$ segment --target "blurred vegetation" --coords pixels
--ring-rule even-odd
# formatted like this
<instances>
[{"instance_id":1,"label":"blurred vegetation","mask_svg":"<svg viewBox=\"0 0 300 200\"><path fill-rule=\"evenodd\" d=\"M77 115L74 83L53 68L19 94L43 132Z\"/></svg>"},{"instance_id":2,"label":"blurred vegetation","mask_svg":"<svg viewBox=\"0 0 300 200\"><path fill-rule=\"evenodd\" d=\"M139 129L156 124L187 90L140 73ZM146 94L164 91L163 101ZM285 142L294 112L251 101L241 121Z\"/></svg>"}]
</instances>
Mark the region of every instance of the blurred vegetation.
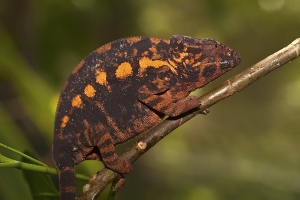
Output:
<instances>
[{"instance_id":1,"label":"blurred vegetation","mask_svg":"<svg viewBox=\"0 0 300 200\"><path fill-rule=\"evenodd\" d=\"M214 38L237 50L242 56L243 61L241 65L212 84L198 91L199 95L290 43L300 36L300 2L296 0L257 0L253 1L189 0L160 1L156 0L119 0L79 0L59 1L53 0L1 0L0 5L0 142L21 151L27 150L34 151L44 163L53 166L51 158L51 145L55 109L60 91L69 73L85 56L98 47L115 39L137 35L144 35L167 39L174 34L188 35L201 38L206 37ZM249 200L254 199L291 200L300 198L300 114L300 63L299 59L277 70L240 93L212 107L209 115L196 117L166 138L134 164L134 170L126 179L126 185L118 194L116 199L184 199L188 200L201 199L209 200L230 199L238 199ZM29 188L19 170L15 169L0 168L0 199L32 199ZM79 165L78 171L88 174L94 173L103 165L99 162L89 161ZM21 158L1 148L0 153L15 160Z\"/></svg>"}]
</instances>

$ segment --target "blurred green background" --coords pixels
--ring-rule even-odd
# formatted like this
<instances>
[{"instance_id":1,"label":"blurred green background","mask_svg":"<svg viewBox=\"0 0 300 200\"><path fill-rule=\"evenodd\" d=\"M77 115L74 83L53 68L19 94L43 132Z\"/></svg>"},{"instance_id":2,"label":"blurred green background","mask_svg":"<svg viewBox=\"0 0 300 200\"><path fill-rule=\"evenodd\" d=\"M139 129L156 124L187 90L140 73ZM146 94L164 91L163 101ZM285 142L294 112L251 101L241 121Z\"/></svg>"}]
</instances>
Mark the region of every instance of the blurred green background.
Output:
<instances>
[{"instance_id":1,"label":"blurred green background","mask_svg":"<svg viewBox=\"0 0 300 200\"><path fill-rule=\"evenodd\" d=\"M167 39L174 34L179 34L202 38L209 37L216 39L240 52L243 61L241 65L203 89L197 91L197 96L220 84L225 80L287 45L300 36L300 0L255 0L251 1L217 0L106 0L70 0L66 1L50 0L0 0L0 142L21 151L27 149L36 153L42 161L53 167L51 149L55 108L61 88L72 69L87 55L99 46L116 39L130 36L143 35ZM300 58L275 71L238 94L212 107L209 115L196 117L176 130L147 153L133 165L134 170L126 179L126 185L118 194L116 199L181 199L190 200L203 199L208 200L237 199L250 200L254 199L291 200L300 198ZM8 168L0 168L0 199L31 199L30 192L20 170ZM102 166L101 162L90 161L82 163L77 170L87 174L95 173ZM21 158L0 148L0 153L15 159Z\"/></svg>"}]
</instances>

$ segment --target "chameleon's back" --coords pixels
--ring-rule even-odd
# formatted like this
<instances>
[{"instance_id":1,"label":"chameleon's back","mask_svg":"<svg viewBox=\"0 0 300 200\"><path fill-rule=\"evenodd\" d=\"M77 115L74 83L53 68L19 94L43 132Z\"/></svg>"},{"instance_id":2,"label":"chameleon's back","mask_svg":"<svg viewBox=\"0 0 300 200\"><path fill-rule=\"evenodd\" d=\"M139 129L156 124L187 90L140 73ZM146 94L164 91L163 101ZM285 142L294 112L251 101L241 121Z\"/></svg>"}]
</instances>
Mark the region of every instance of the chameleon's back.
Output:
<instances>
[{"instance_id":1,"label":"chameleon's back","mask_svg":"<svg viewBox=\"0 0 300 200\"><path fill-rule=\"evenodd\" d=\"M163 115L156 112L151 114L151 118L156 118L152 120L151 119L148 126L146 121L139 125L138 120L142 118L147 119L150 109L138 100L138 91L141 86L146 85L153 84L152 81L159 77L172 77L172 72L168 68L163 66L166 62L160 64L159 69L144 65L144 69L140 67L141 61L140 57L148 57L145 61L148 65L150 60L167 60L169 48L167 41L144 37L135 37L115 41L101 47L89 55L75 68L65 84L60 96L59 102L57 108L55 122L55 136L54 143L62 138L76 138L69 143L75 145L80 141L81 143L86 139L77 137L79 133L93 126L101 124L106 127L112 136L115 144L124 142L124 140L135 136L136 132L141 132L153 125L152 121L156 123ZM156 48L156 54L148 49ZM126 134L123 139L120 134Z\"/></svg>"},{"instance_id":2,"label":"chameleon's back","mask_svg":"<svg viewBox=\"0 0 300 200\"><path fill-rule=\"evenodd\" d=\"M165 40L143 37L136 37L121 39L105 45L88 55L73 71L69 77L61 93L56 112L53 146L53 159L59 174L61 200L75 199L75 188L74 165L84 160L93 159L102 160L107 167L119 173L129 173L131 169L131 164L115 154L114 146L127 141L158 123L164 115L176 116L199 106L199 101L194 97L187 97L190 92L205 85L240 63L239 54L216 41L211 39L202 40L183 36L174 36L169 40Z\"/></svg>"}]
</instances>

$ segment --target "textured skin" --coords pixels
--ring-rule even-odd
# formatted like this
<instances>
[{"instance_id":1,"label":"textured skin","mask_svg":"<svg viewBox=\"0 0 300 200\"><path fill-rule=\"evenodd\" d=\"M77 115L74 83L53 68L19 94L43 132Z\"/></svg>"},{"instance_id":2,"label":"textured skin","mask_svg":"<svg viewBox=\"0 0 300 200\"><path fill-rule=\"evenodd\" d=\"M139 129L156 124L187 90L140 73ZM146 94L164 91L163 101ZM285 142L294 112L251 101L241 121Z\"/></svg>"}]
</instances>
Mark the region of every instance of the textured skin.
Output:
<instances>
[{"instance_id":1,"label":"textured skin","mask_svg":"<svg viewBox=\"0 0 300 200\"><path fill-rule=\"evenodd\" d=\"M59 175L61 199L66 200L75 199L75 188L74 165L84 160L91 159L101 160L105 166L118 173L129 173L132 168L130 163L124 160L116 154L114 146L125 142L154 126L166 115L171 116L177 116L199 106L199 102L194 96L188 96L190 92L205 85L239 64L241 60L239 54L233 50L212 39L200 39L176 35L167 40L145 37L132 37L118 40L105 45L99 48L86 57L72 72L64 86L60 96L56 113L53 146L53 159Z\"/></svg>"}]
</instances>

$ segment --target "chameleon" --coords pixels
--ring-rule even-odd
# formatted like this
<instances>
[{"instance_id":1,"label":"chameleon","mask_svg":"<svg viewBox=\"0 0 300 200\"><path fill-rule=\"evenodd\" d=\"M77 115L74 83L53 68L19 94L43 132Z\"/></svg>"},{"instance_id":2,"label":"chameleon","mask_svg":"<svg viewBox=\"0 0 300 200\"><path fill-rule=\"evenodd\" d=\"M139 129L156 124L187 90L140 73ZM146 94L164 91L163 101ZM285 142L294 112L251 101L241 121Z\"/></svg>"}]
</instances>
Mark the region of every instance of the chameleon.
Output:
<instances>
[{"instance_id":1,"label":"chameleon","mask_svg":"<svg viewBox=\"0 0 300 200\"><path fill-rule=\"evenodd\" d=\"M165 40L151 37L131 37L120 39L104 45L92 52L75 67L66 82L61 92L56 110L54 128L54 135L52 147L52 155L55 166L58 172L60 195L62 200L71 200L75 199L76 182L74 165L86 160L100 160L108 168L120 174L128 174L132 168L130 163L117 155L115 151L115 146L123 143L149 129L160 122L165 116L176 117L200 106L200 103L195 96L189 96L190 92L202 87L238 65L241 61L239 53L215 40L207 38L201 39L180 35L173 35L169 40Z\"/></svg>"}]
</instances>

